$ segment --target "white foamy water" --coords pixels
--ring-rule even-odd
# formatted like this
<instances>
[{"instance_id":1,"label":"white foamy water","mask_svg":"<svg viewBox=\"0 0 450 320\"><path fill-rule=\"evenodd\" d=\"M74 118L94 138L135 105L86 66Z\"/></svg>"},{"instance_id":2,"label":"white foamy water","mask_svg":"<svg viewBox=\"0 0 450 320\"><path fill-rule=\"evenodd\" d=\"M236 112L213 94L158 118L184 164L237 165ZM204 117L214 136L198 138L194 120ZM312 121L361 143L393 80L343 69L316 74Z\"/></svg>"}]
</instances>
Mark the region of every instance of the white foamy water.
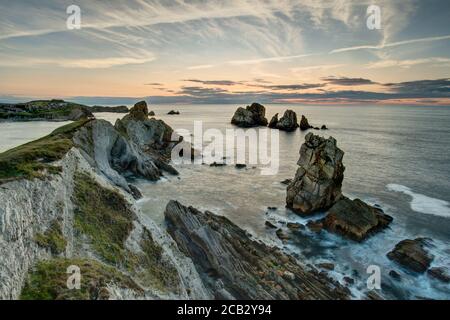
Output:
<instances>
[{"instance_id":1,"label":"white foamy water","mask_svg":"<svg viewBox=\"0 0 450 320\"><path fill-rule=\"evenodd\" d=\"M387 189L391 191L403 193L410 196L412 199L410 205L412 210L423 213L446 217L450 217L450 203L446 201L426 196L426 195L415 193L409 188L405 186L396 184L388 184Z\"/></svg>"}]
</instances>

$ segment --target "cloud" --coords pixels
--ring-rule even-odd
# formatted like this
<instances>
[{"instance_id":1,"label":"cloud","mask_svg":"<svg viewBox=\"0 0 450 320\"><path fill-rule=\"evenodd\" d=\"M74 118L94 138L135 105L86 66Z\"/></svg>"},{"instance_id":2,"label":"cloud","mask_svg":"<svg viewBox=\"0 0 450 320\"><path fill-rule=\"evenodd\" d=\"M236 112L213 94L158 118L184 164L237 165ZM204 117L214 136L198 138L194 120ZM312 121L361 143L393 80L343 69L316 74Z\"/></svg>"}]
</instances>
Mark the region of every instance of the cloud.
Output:
<instances>
[{"instance_id":1,"label":"cloud","mask_svg":"<svg viewBox=\"0 0 450 320\"><path fill-rule=\"evenodd\" d=\"M321 78L321 80L331 84L343 86L348 86L367 85L375 84L377 83L369 79L359 78L337 77L324 77L326 78Z\"/></svg>"},{"instance_id":2,"label":"cloud","mask_svg":"<svg viewBox=\"0 0 450 320\"><path fill-rule=\"evenodd\" d=\"M147 83L143 85L150 86L163 86L163 84L162 83L158 83L154 82L156 83Z\"/></svg>"},{"instance_id":3,"label":"cloud","mask_svg":"<svg viewBox=\"0 0 450 320\"><path fill-rule=\"evenodd\" d=\"M413 96L426 98L427 97L446 97L450 96L450 78L443 78L445 79L425 80L421 80L404 82L396 83L388 83L383 85L387 87L392 91L399 93L404 93L409 94Z\"/></svg>"},{"instance_id":4,"label":"cloud","mask_svg":"<svg viewBox=\"0 0 450 320\"><path fill-rule=\"evenodd\" d=\"M438 57L429 57L431 58L413 59L395 60L391 59L383 60L367 64L366 67L369 69L374 69L394 67L409 68L413 66L424 64L432 64L438 66L444 64L450 64L450 58Z\"/></svg>"},{"instance_id":5,"label":"cloud","mask_svg":"<svg viewBox=\"0 0 450 320\"><path fill-rule=\"evenodd\" d=\"M214 67L214 65L208 64L204 65L200 65L190 66L186 68L189 70L194 70L209 69Z\"/></svg>"},{"instance_id":6,"label":"cloud","mask_svg":"<svg viewBox=\"0 0 450 320\"><path fill-rule=\"evenodd\" d=\"M206 85L214 85L231 86L241 84L241 82L228 80L208 80L190 79L186 79L182 81L189 82L200 83Z\"/></svg>"},{"instance_id":7,"label":"cloud","mask_svg":"<svg viewBox=\"0 0 450 320\"><path fill-rule=\"evenodd\" d=\"M450 40L450 35L445 35L443 36L429 37L413 39L406 40L389 43L383 43L379 45L365 45L349 47L336 49L330 51L330 54L346 52L360 50L379 50L387 48L394 47L411 44L422 43L446 40Z\"/></svg>"}]
</instances>

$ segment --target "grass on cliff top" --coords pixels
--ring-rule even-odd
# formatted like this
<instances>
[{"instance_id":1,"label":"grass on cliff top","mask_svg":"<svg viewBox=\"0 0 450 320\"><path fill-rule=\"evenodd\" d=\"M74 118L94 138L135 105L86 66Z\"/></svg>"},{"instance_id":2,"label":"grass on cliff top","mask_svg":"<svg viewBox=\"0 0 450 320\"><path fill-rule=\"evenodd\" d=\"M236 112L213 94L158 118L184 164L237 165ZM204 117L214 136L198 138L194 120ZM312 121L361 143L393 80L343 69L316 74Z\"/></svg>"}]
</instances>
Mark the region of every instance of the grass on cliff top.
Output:
<instances>
[{"instance_id":1,"label":"grass on cliff top","mask_svg":"<svg viewBox=\"0 0 450 320\"><path fill-rule=\"evenodd\" d=\"M39 246L50 249L51 253L56 255L64 252L67 244L67 242L63 235L62 231L62 227L60 221L54 220L51 224L49 228L43 233L39 233L35 235L35 241Z\"/></svg>"},{"instance_id":2,"label":"grass on cliff top","mask_svg":"<svg viewBox=\"0 0 450 320\"><path fill-rule=\"evenodd\" d=\"M70 259L56 258L49 260L41 261L30 271L20 296L21 300L87 300L108 299L109 295L106 286L113 283L122 288L132 289L138 292L142 292L139 286L131 279L127 276L123 274L115 268L108 266L94 260L84 259ZM77 266L80 270L80 289L69 289L67 285L69 278L72 274L68 273L68 266Z\"/></svg>"},{"instance_id":3,"label":"grass on cliff top","mask_svg":"<svg viewBox=\"0 0 450 320\"><path fill-rule=\"evenodd\" d=\"M75 205L75 230L87 235L90 239L93 250L107 263L124 269L136 278L142 285L152 287L164 292L179 290L179 279L177 271L174 266L163 258L163 249L153 240L149 231L145 229L140 244L142 252L138 253L132 252L126 248L125 243L133 228L134 214L126 200L118 192L101 187L90 175L79 173L75 175L75 185L73 201Z\"/></svg>"},{"instance_id":4,"label":"grass on cliff top","mask_svg":"<svg viewBox=\"0 0 450 320\"><path fill-rule=\"evenodd\" d=\"M39 178L43 178L46 172L54 174L60 172L60 168L51 165L48 163L61 159L73 146L72 138L75 131L90 120L80 120L61 127L57 129L47 136L14 148L0 154L0 184L9 181L23 178L28 179Z\"/></svg>"}]
</instances>

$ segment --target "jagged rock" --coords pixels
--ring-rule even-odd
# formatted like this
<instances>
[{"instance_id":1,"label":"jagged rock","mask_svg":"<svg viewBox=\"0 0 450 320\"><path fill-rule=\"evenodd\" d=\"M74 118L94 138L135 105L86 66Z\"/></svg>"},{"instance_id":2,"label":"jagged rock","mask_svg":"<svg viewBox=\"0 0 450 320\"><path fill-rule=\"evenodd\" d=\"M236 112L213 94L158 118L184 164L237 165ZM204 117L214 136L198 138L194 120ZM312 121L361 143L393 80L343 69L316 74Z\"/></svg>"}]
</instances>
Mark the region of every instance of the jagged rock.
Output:
<instances>
[{"instance_id":1,"label":"jagged rock","mask_svg":"<svg viewBox=\"0 0 450 320\"><path fill-rule=\"evenodd\" d=\"M302 116L300 123L300 129L303 131L313 128L309 123L307 118L303 115Z\"/></svg>"},{"instance_id":2,"label":"jagged rock","mask_svg":"<svg viewBox=\"0 0 450 320\"><path fill-rule=\"evenodd\" d=\"M313 221L315 220L309 220L306 225L312 232L314 232L318 233L322 231L323 227L323 223L319 220Z\"/></svg>"},{"instance_id":3,"label":"jagged rock","mask_svg":"<svg viewBox=\"0 0 450 320\"><path fill-rule=\"evenodd\" d=\"M276 128L278 121L278 113L276 113L271 119L268 126L270 128Z\"/></svg>"},{"instance_id":4,"label":"jagged rock","mask_svg":"<svg viewBox=\"0 0 450 320\"><path fill-rule=\"evenodd\" d=\"M436 279L441 281L445 283L450 283L450 276L447 271L444 267L433 267L435 268L430 268L427 272L429 276Z\"/></svg>"},{"instance_id":5,"label":"jagged rock","mask_svg":"<svg viewBox=\"0 0 450 320\"><path fill-rule=\"evenodd\" d=\"M275 229L277 228L274 224L267 220L266 222L265 220L265 225L266 227L271 229Z\"/></svg>"},{"instance_id":6,"label":"jagged rock","mask_svg":"<svg viewBox=\"0 0 450 320\"><path fill-rule=\"evenodd\" d=\"M148 114L148 107L146 102L144 101L139 101L141 102L136 103L130 111L130 115L135 119L144 120L147 118Z\"/></svg>"},{"instance_id":7,"label":"jagged rock","mask_svg":"<svg viewBox=\"0 0 450 320\"><path fill-rule=\"evenodd\" d=\"M393 278L393 279L397 281L401 281L401 275L397 272L395 270L391 270L389 273L389 276Z\"/></svg>"},{"instance_id":8,"label":"jagged rock","mask_svg":"<svg viewBox=\"0 0 450 320\"><path fill-rule=\"evenodd\" d=\"M434 258L425 248L428 244L429 239L423 238L419 238L412 240L408 239L400 241L395 247L392 251L387 254L388 258L398 263L406 268L416 272L423 273L430 267L430 265Z\"/></svg>"},{"instance_id":9,"label":"jagged rock","mask_svg":"<svg viewBox=\"0 0 450 320\"><path fill-rule=\"evenodd\" d=\"M294 231L302 229L305 229L305 226L303 224L297 223L292 223L290 222L286 224L287 228Z\"/></svg>"},{"instance_id":10,"label":"jagged rock","mask_svg":"<svg viewBox=\"0 0 450 320\"><path fill-rule=\"evenodd\" d=\"M209 211L201 212L191 207L186 207L175 201L170 201L166 207L165 214L168 231L183 252L192 259L208 287L220 293L216 294L216 298L255 299L345 299L349 298L349 294L344 287L313 269L309 270L302 266L292 257L284 253L276 247L270 247L261 242L250 239L245 232L226 218L215 215Z\"/></svg>"},{"instance_id":11,"label":"jagged rock","mask_svg":"<svg viewBox=\"0 0 450 320\"><path fill-rule=\"evenodd\" d=\"M246 109L239 107L236 111L232 118L231 123L240 127L248 127L263 126L267 126L268 123L265 117L265 107L257 103L253 103L252 105L246 107Z\"/></svg>"},{"instance_id":12,"label":"jagged rock","mask_svg":"<svg viewBox=\"0 0 450 320\"><path fill-rule=\"evenodd\" d=\"M320 263L316 265L317 267L328 270L333 271L335 269L335 265L333 263L329 263L325 262L326 263Z\"/></svg>"},{"instance_id":13,"label":"jagged rock","mask_svg":"<svg viewBox=\"0 0 450 320\"><path fill-rule=\"evenodd\" d=\"M297 163L300 167L297 171L294 179L287 188L287 207L301 214L309 214L330 208L342 196L341 189L345 168L342 162L344 152L337 147L336 140L331 137L327 139L308 132L305 138L305 142L300 149L300 157Z\"/></svg>"},{"instance_id":14,"label":"jagged rock","mask_svg":"<svg viewBox=\"0 0 450 320\"><path fill-rule=\"evenodd\" d=\"M143 196L139 189L135 186L131 184L128 184L128 186L134 199L136 199L137 200L142 198Z\"/></svg>"},{"instance_id":15,"label":"jagged rock","mask_svg":"<svg viewBox=\"0 0 450 320\"><path fill-rule=\"evenodd\" d=\"M280 227L276 232L276 234L279 239L283 241L286 241L290 239L289 235L284 232Z\"/></svg>"},{"instance_id":16,"label":"jagged rock","mask_svg":"<svg viewBox=\"0 0 450 320\"><path fill-rule=\"evenodd\" d=\"M324 228L331 232L340 234L356 241L361 241L365 239L374 232L382 229L388 226L393 219L389 215L384 214L382 210L368 205L359 199L351 200L346 197L342 197L328 212L328 215L323 220Z\"/></svg>"},{"instance_id":17,"label":"jagged rock","mask_svg":"<svg viewBox=\"0 0 450 320\"><path fill-rule=\"evenodd\" d=\"M292 131L296 130L299 126L297 120L297 116L295 112L291 110L286 110L282 118L277 122L276 127L277 129L285 131Z\"/></svg>"},{"instance_id":18,"label":"jagged rock","mask_svg":"<svg viewBox=\"0 0 450 320\"><path fill-rule=\"evenodd\" d=\"M172 110L167 113L169 115L178 115L181 113L178 111Z\"/></svg>"}]
</instances>

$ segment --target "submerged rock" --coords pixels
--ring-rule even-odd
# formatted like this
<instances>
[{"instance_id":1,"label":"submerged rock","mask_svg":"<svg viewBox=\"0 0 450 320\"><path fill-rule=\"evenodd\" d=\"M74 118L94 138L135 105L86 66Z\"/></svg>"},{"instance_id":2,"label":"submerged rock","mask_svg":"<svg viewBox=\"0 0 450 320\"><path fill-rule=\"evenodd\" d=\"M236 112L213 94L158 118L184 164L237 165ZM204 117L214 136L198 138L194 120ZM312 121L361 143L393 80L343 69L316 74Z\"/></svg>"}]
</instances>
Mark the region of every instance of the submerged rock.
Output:
<instances>
[{"instance_id":1,"label":"submerged rock","mask_svg":"<svg viewBox=\"0 0 450 320\"><path fill-rule=\"evenodd\" d=\"M393 218L383 213L382 210L368 205L359 199L351 200L343 196L328 212L328 215L323 220L324 228L331 232L337 233L356 241L361 241L365 239L374 232L386 228L393 219Z\"/></svg>"},{"instance_id":2,"label":"submerged rock","mask_svg":"<svg viewBox=\"0 0 450 320\"><path fill-rule=\"evenodd\" d=\"M265 225L266 227L271 229L275 229L277 228L274 224L267 220L266 222L265 220Z\"/></svg>"},{"instance_id":3,"label":"submerged rock","mask_svg":"<svg viewBox=\"0 0 450 320\"><path fill-rule=\"evenodd\" d=\"M267 126L268 122L265 116L265 107L257 103L253 103L252 105L246 107L245 109L241 107L238 108L232 118L231 123L240 127L250 127L263 126Z\"/></svg>"},{"instance_id":4,"label":"submerged rock","mask_svg":"<svg viewBox=\"0 0 450 320\"><path fill-rule=\"evenodd\" d=\"M183 252L192 259L204 280L205 284L215 292L215 298L232 299L349 299L349 293L339 284L314 269L310 270L300 264L292 257L284 253L276 247L270 247L261 242L250 239L245 232L226 218L207 211L203 213L191 207L186 207L175 201L169 201L165 211L165 216L168 227L168 231Z\"/></svg>"},{"instance_id":5,"label":"submerged rock","mask_svg":"<svg viewBox=\"0 0 450 320\"><path fill-rule=\"evenodd\" d=\"M429 239L423 238L418 238L413 240L408 239L400 241L395 247L392 251L387 254L387 257L408 269L416 272L423 273L430 267L430 265L434 258L425 248L428 244Z\"/></svg>"},{"instance_id":6,"label":"submerged rock","mask_svg":"<svg viewBox=\"0 0 450 320\"><path fill-rule=\"evenodd\" d=\"M299 126L297 120L297 116L295 112L291 110L286 110L283 116L277 123L275 127L280 130L287 131L292 131L296 130Z\"/></svg>"},{"instance_id":7,"label":"submerged rock","mask_svg":"<svg viewBox=\"0 0 450 320\"><path fill-rule=\"evenodd\" d=\"M328 130L327 126L326 125L322 125L321 130Z\"/></svg>"},{"instance_id":8,"label":"submerged rock","mask_svg":"<svg viewBox=\"0 0 450 320\"><path fill-rule=\"evenodd\" d=\"M178 111L172 110L167 113L169 115L178 115L181 113Z\"/></svg>"},{"instance_id":9,"label":"submerged rock","mask_svg":"<svg viewBox=\"0 0 450 320\"><path fill-rule=\"evenodd\" d=\"M433 267L435 268L430 268L427 273L428 273L429 276L438 280L445 283L450 283L450 275L444 267Z\"/></svg>"},{"instance_id":10,"label":"submerged rock","mask_svg":"<svg viewBox=\"0 0 450 320\"><path fill-rule=\"evenodd\" d=\"M314 133L308 133L305 138L305 142L300 149L300 157L297 163L300 167L297 171L294 179L288 187L286 201L287 207L301 214L310 214L322 210L327 210L342 197L341 189L345 168L342 162L344 154L342 150L337 147L336 140L331 137L327 139L313 134Z\"/></svg>"},{"instance_id":11,"label":"submerged rock","mask_svg":"<svg viewBox=\"0 0 450 320\"><path fill-rule=\"evenodd\" d=\"M303 131L313 128L309 123L307 118L303 115L302 116L300 123L300 129Z\"/></svg>"}]
</instances>

